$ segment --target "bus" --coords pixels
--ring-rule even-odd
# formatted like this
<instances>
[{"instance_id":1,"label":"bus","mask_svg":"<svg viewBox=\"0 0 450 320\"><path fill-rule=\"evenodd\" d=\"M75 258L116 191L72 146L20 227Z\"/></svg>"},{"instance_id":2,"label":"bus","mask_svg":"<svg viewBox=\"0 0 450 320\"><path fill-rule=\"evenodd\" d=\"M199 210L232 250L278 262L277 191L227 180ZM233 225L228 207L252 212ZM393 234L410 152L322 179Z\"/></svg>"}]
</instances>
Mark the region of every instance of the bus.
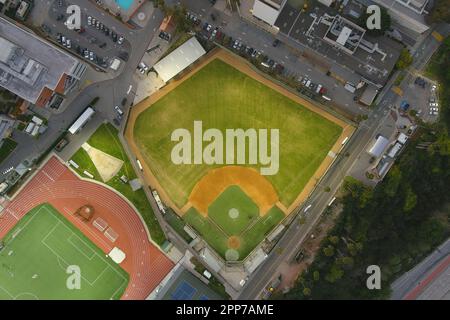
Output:
<instances>
[{"instance_id":1,"label":"bus","mask_svg":"<svg viewBox=\"0 0 450 320\"><path fill-rule=\"evenodd\" d=\"M79 117L72 125L69 129L68 131L73 135L74 135L80 131L93 116L95 114L95 110L91 107L90 106L85 109L85 110Z\"/></svg>"}]
</instances>

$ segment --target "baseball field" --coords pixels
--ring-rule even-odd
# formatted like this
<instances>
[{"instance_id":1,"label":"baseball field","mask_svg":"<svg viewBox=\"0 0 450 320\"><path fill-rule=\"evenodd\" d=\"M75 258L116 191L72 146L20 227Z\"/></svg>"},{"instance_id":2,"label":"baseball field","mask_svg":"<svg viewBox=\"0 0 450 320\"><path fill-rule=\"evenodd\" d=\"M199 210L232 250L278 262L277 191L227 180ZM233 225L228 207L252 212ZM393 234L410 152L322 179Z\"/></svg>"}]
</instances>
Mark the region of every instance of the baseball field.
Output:
<instances>
[{"instance_id":1,"label":"baseball field","mask_svg":"<svg viewBox=\"0 0 450 320\"><path fill-rule=\"evenodd\" d=\"M232 260L244 258L295 206L302 202L333 159L331 149L336 152L342 140L348 133L346 124L258 74L244 62L223 51L218 51L198 65L181 79L170 84L133 108L127 128L126 135L131 147L143 164L144 173L150 185L157 189L164 201L176 211L188 224L192 226L223 256ZM176 142L172 141L172 133L178 129L187 130L191 136L195 136L194 124L201 121L204 130L212 128L222 132L232 129L279 130L279 168L275 175L260 175L261 164L226 165L222 164L174 164L171 155ZM250 158L248 149L245 158Z\"/></svg>"},{"instance_id":2,"label":"baseball field","mask_svg":"<svg viewBox=\"0 0 450 320\"><path fill-rule=\"evenodd\" d=\"M7 299L114 299L119 299L125 290L128 283L129 276L121 267L116 264L75 227L50 205L44 204L27 213L7 235L2 239L4 247L0 250L0 300ZM73 271L69 266L79 267L80 287L68 287L67 282Z\"/></svg>"}]
</instances>

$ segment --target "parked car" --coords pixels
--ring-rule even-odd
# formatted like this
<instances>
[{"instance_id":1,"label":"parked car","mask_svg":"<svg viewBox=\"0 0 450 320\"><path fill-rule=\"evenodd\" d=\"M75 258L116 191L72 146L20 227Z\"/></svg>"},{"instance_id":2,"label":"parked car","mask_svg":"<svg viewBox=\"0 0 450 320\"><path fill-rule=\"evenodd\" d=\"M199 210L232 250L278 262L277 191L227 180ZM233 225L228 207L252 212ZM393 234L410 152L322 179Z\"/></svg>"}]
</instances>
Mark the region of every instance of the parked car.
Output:
<instances>
[{"instance_id":1,"label":"parked car","mask_svg":"<svg viewBox=\"0 0 450 320\"><path fill-rule=\"evenodd\" d=\"M124 36L121 35L118 39L117 43L120 45L122 45L124 41Z\"/></svg>"},{"instance_id":2,"label":"parked car","mask_svg":"<svg viewBox=\"0 0 450 320\"><path fill-rule=\"evenodd\" d=\"M280 41L277 39L276 38L272 44L273 47L277 47L279 45Z\"/></svg>"},{"instance_id":3,"label":"parked car","mask_svg":"<svg viewBox=\"0 0 450 320\"><path fill-rule=\"evenodd\" d=\"M58 152L62 151L64 148L69 142L69 141L63 138L63 139L59 141L57 145L55 146L55 150Z\"/></svg>"},{"instance_id":4,"label":"parked car","mask_svg":"<svg viewBox=\"0 0 450 320\"><path fill-rule=\"evenodd\" d=\"M123 116L124 113L118 105L117 104L114 108L119 115L119 116Z\"/></svg>"}]
</instances>

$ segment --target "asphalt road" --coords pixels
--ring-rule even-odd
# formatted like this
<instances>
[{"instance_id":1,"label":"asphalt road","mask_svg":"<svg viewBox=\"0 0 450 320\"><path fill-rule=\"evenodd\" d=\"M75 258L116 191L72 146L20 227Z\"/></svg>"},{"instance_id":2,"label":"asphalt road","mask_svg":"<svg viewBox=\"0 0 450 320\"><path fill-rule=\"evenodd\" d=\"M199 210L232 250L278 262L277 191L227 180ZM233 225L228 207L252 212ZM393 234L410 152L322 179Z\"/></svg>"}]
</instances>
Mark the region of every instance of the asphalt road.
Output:
<instances>
[{"instance_id":1,"label":"asphalt road","mask_svg":"<svg viewBox=\"0 0 450 320\"><path fill-rule=\"evenodd\" d=\"M136 89L137 83L134 77L135 71L155 33L164 18L163 13L159 10L155 10L153 16L145 27L139 30L134 30L131 36L128 30L122 29L124 34L129 33L127 38L131 45L131 51L129 59L124 68L122 73L111 79L109 75L97 72L91 69L84 80L91 83L89 86L78 92L72 93L69 100L73 101L65 108L65 111L58 114L52 114L48 122L48 128L46 132L37 139L22 132L14 132L13 137L18 143L18 145L12 154L4 161L0 164L0 177L6 169L16 166L25 159L31 159L36 158L50 147L57 137L69 127L83 111L92 100L96 97L100 98L96 106L97 116L101 118L100 122L104 120L112 121L117 115L114 109L114 105L120 105L123 98L127 96L128 106L134 99L134 89L127 95L130 84ZM89 12L93 14L100 14L103 12L87 0L74 0L73 3L83 3L82 8L89 8ZM71 141L76 145L80 145L85 138L84 134L71 136ZM117 24L116 28L127 28L121 24ZM127 108L123 108L125 112Z\"/></svg>"},{"instance_id":2,"label":"asphalt road","mask_svg":"<svg viewBox=\"0 0 450 320\"><path fill-rule=\"evenodd\" d=\"M301 77L308 77L315 83L322 84L327 90L326 95L330 97L334 103L347 114L355 116L369 113L368 108L361 105L353 100L354 95L344 89L343 85L331 77L326 75L327 70L319 68L313 65L305 58L301 54L301 50L293 47L297 46L296 42L291 41L291 46L281 43L276 47L271 46L276 37L266 31L258 28L257 26L245 21L236 14L230 16L217 10L215 6L211 6L208 0L183 0L179 1L174 0L166 2L172 4L182 4L191 12L195 13L203 22L206 21L214 26L218 26L225 34L241 41L247 45L261 52L285 67L285 73L290 76ZM215 22L211 17L212 12L216 17ZM286 37L283 41L289 42Z\"/></svg>"},{"instance_id":3,"label":"asphalt road","mask_svg":"<svg viewBox=\"0 0 450 320\"><path fill-rule=\"evenodd\" d=\"M420 263L412 269L404 274L392 283L391 287L392 291L391 298L393 300L397 300L404 299L411 292L418 288L425 277L443 261L450 253L450 239L449 239L441 245L431 254Z\"/></svg>"},{"instance_id":4,"label":"asphalt road","mask_svg":"<svg viewBox=\"0 0 450 320\"><path fill-rule=\"evenodd\" d=\"M390 82L380 95L380 99L381 103L377 105L366 121L361 124L351 139L347 144L334 163L304 206L312 204L312 208L309 211L306 222L303 226L295 222L291 223L287 230L266 259L258 269L251 275L239 296L239 299L257 299L262 291L272 278L278 275L278 269L282 261L291 261L292 258L298 251L306 237L313 228L324 210L342 183L343 179L349 171L358 160L360 154L365 151L367 145L370 141L389 114L385 110L399 97L391 90L392 82ZM423 68L423 61L428 61L431 56L438 47L439 44L434 37L430 35L422 43L431 50L419 50L412 68ZM405 86L411 81L411 77L406 77L400 86ZM331 187L331 192L325 192L321 189L327 186ZM348 158L343 154L349 154Z\"/></svg>"}]
</instances>

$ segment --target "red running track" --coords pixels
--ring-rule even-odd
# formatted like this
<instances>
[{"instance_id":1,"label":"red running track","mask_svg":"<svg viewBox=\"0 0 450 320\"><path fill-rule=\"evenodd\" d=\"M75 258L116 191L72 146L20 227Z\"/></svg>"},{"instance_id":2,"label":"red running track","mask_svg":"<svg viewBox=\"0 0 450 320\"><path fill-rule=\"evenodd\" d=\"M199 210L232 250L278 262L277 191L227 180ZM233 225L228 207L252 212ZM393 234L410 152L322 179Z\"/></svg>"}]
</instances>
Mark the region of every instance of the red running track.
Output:
<instances>
[{"instance_id":1,"label":"red running track","mask_svg":"<svg viewBox=\"0 0 450 320\"><path fill-rule=\"evenodd\" d=\"M38 205L45 203L50 203L107 254L113 247L117 247L126 253L126 258L121 264L122 268L130 274L130 281L122 299L145 299L159 284L175 265L156 246L149 241L143 222L129 203L113 191L97 183L81 180L55 157L51 157L48 161L15 197L11 202L7 204L0 220L0 238L4 236L25 214ZM91 204L95 210L95 215L91 221L99 217L105 220L119 235L118 239L113 243L90 223L85 222L71 214L84 204Z\"/></svg>"},{"instance_id":2,"label":"red running track","mask_svg":"<svg viewBox=\"0 0 450 320\"><path fill-rule=\"evenodd\" d=\"M446 256L448 257L443 261L423 280L412 290L404 297L404 300L414 300L423 292L425 288L433 282L450 264L450 256Z\"/></svg>"}]
</instances>

